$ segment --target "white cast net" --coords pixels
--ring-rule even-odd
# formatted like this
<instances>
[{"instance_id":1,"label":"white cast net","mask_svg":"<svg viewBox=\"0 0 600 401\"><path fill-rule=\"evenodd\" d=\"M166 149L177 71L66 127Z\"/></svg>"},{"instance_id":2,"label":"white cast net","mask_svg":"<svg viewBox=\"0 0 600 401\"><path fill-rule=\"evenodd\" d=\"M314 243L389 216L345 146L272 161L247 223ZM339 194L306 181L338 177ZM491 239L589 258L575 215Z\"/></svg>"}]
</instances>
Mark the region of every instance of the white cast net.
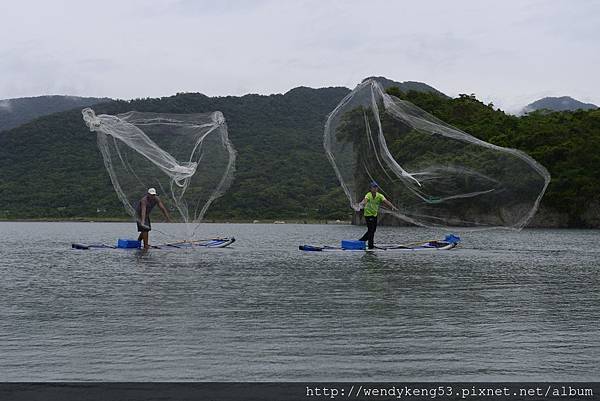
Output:
<instances>
[{"instance_id":1,"label":"white cast net","mask_svg":"<svg viewBox=\"0 0 600 401\"><path fill-rule=\"evenodd\" d=\"M92 109L88 108L81 111L86 125L97 134L97 142L114 187L127 212L139 222L138 204L149 188L155 188L162 202L169 211L173 221L184 223L184 232L175 235L185 235L187 239L193 239L196 229L212 202L226 191L232 182L235 165L236 153L229 139L224 116L219 112L196 114L174 114L139 112L134 111L117 115L96 115ZM160 218L161 212L157 209L151 214Z\"/></svg>"},{"instance_id":2,"label":"white cast net","mask_svg":"<svg viewBox=\"0 0 600 401\"><path fill-rule=\"evenodd\" d=\"M352 207L358 211L371 182L376 180L382 192L398 210L383 209L406 222L429 227L499 228L522 229L535 213L550 179L547 170L523 152L489 144L445 123L409 102L388 95L375 80L367 80L356 87L331 113L326 124L324 136L324 147Z\"/></svg>"}]
</instances>

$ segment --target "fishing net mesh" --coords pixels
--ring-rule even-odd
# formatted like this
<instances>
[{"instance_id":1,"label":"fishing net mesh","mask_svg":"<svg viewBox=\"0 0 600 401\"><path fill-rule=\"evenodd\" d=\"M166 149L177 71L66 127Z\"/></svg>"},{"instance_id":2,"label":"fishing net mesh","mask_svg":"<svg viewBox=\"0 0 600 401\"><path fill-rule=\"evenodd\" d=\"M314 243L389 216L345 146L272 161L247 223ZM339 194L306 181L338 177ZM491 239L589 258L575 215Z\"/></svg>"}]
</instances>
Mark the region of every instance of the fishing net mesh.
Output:
<instances>
[{"instance_id":1,"label":"fishing net mesh","mask_svg":"<svg viewBox=\"0 0 600 401\"><path fill-rule=\"evenodd\" d=\"M522 229L535 213L550 179L548 172L532 158L519 150L504 148L485 142L447 124L410 103L385 93L380 84L373 80L367 80L359 85L336 107L327 120L324 135L324 147L352 207L358 211L371 181L377 181L381 191L396 208L381 210L412 224L431 227L460 227L472 229L497 228Z\"/></svg>"},{"instance_id":2,"label":"fishing net mesh","mask_svg":"<svg viewBox=\"0 0 600 401\"><path fill-rule=\"evenodd\" d=\"M149 188L154 188L175 222L185 223L183 231L175 235L192 239L210 204L225 192L232 182L235 168L236 153L229 139L226 123L222 113L182 114L151 113L134 111L117 115L96 115L92 109L87 108L82 111L84 122L97 136L97 142L115 190L126 210L133 218L139 221L138 204ZM160 211L154 211L152 216L160 215Z\"/></svg>"}]
</instances>

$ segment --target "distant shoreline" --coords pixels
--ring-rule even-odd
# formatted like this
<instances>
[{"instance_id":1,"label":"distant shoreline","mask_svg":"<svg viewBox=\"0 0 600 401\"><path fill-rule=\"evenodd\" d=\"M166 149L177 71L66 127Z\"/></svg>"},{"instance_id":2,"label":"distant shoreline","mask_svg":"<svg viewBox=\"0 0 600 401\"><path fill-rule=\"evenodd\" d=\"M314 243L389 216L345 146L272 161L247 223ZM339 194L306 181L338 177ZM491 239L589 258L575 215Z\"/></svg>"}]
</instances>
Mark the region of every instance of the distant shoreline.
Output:
<instances>
[{"instance_id":1,"label":"distant shoreline","mask_svg":"<svg viewBox=\"0 0 600 401\"><path fill-rule=\"evenodd\" d=\"M335 225L352 225L351 220L326 220L304 219L281 219L277 220L269 219L260 220L212 219L205 219L198 224L292 224ZM0 223L6 222L25 223L33 223L37 222L46 223L123 223L134 224L132 220L124 218L88 218L78 217L76 218L49 218L27 219L0 219ZM565 227L547 226L539 225L534 223L523 228L525 229L549 229L582 230L598 230L598 227ZM416 226L408 225L386 224L379 224L383 227L418 227ZM162 221L153 221L156 223L165 223Z\"/></svg>"},{"instance_id":2,"label":"distant shoreline","mask_svg":"<svg viewBox=\"0 0 600 401\"><path fill-rule=\"evenodd\" d=\"M255 220L217 219L205 219L198 224L321 224L344 225L351 225L351 220L325 220L303 219L271 219ZM131 219L121 218L92 218L78 217L76 218L42 218L20 219L0 219L0 222L33 222L56 223L76 222L85 223L135 223ZM162 221L153 221L153 223L165 223Z\"/></svg>"}]
</instances>

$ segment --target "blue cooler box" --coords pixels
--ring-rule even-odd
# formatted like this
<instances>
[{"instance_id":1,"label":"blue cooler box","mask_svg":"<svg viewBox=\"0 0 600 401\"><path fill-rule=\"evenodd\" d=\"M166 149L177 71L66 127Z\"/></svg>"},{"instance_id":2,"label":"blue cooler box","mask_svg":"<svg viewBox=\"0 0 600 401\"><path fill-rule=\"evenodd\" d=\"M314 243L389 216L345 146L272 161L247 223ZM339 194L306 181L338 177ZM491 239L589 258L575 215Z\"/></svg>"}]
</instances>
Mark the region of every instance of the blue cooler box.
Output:
<instances>
[{"instance_id":1,"label":"blue cooler box","mask_svg":"<svg viewBox=\"0 0 600 401\"><path fill-rule=\"evenodd\" d=\"M123 249L136 248L141 248L141 241L128 239L118 239L117 246L117 248Z\"/></svg>"},{"instance_id":2,"label":"blue cooler box","mask_svg":"<svg viewBox=\"0 0 600 401\"><path fill-rule=\"evenodd\" d=\"M341 246L343 249L354 250L365 250L366 248L366 242L364 241L352 240L342 240L341 242Z\"/></svg>"}]
</instances>

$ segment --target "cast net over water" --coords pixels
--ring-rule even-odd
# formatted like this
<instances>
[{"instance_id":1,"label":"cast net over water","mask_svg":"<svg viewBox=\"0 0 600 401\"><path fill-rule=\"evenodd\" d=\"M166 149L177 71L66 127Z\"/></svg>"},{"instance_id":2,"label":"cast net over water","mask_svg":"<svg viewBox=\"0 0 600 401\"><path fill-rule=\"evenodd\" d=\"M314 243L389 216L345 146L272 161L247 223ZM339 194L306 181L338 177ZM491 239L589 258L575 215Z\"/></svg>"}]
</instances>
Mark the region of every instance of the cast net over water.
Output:
<instances>
[{"instance_id":1,"label":"cast net over water","mask_svg":"<svg viewBox=\"0 0 600 401\"><path fill-rule=\"evenodd\" d=\"M117 115L96 115L92 109L88 108L82 110L84 122L97 136L97 142L115 190L126 210L133 218L139 221L138 204L149 188L155 188L162 202L169 211L173 221L185 223L183 232L169 235L185 235L186 239L193 239L199 224L212 202L227 190L233 179L236 153L228 137L228 132L223 114L219 112L196 114L174 114L139 112L134 111ZM152 215L160 218L160 210L155 210Z\"/></svg>"},{"instance_id":2,"label":"cast net over water","mask_svg":"<svg viewBox=\"0 0 600 401\"><path fill-rule=\"evenodd\" d=\"M550 179L547 170L526 154L518 150L499 147L478 139L447 124L409 102L387 94L375 80L368 80L358 85L331 113L326 124L324 136L324 147L353 209L358 210L371 181L376 181L385 197L393 203L397 210L383 209L383 213L390 213L407 222L427 227L504 228L522 229L534 215Z\"/></svg>"}]
</instances>

